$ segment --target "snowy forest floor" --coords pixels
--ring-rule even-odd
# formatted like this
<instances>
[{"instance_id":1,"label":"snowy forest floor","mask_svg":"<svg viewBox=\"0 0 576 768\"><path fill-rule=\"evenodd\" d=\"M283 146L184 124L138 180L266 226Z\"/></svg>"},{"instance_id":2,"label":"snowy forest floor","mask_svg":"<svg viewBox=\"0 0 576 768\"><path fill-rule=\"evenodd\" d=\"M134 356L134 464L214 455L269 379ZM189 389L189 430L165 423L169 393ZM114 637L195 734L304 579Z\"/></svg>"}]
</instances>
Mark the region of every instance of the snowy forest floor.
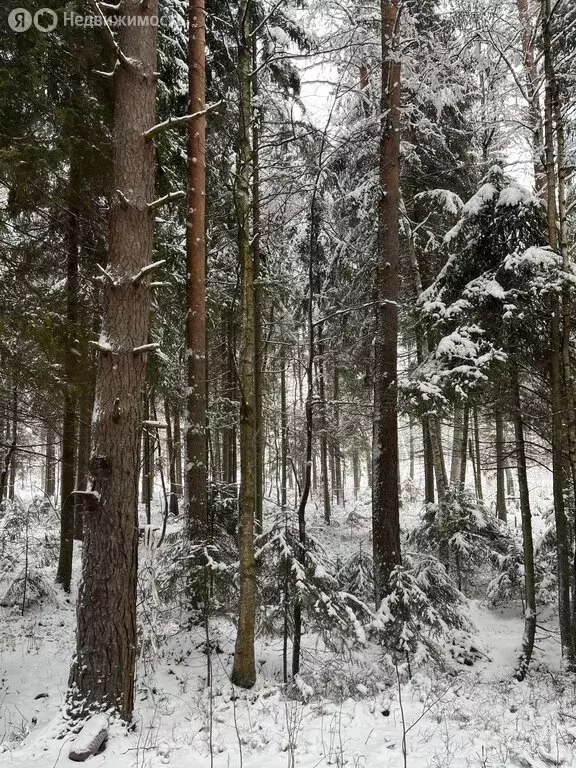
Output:
<instances>
[{"instance_id":1,"label":"snowy forest floor","mask_svg":"<svg viewBox=\"0 0 576 768\"><path fill-rule=\"evenodd\" d=\"M89 760L89 765L113 768L154 768L168 763L177 768L317 768L330 765L357 768L439 768L560 765L576 767L576 677L562 671L555 623L540 615L535 656L527 680L520 684L512 678L523 630L521 607L489 608L480 598L467 602L476 646L483 655L470 667L456 664L443 670L433 664L419 670L399 688L396 681L379 675L379 659L375 650L345 655L327 651L314 636L305 635L301 686L288 691L281 683L282 639L259 639L257 648L258 682L251 691L234 691L229 681L234 643L233 625L222 620L213 620L211 630L213 680L211 692L206 686L205 638L201 630L179 631L160 648L155 663L139 664L134 727L130 731L118 724L112 726L106 750ZM74 642L74 601L55 593L54 600L29 609L22 617L18 608L0 608L0 766L52 768L71 764L67 754L73 737L64 731L61 709ZM367 509L361 511L354 531L343 522L348 511L336 510L334 526L324 529L316 510L311 509L311 526L329 549L344 550L363 541L369 547Z\"/></svg>"}]
</instances>

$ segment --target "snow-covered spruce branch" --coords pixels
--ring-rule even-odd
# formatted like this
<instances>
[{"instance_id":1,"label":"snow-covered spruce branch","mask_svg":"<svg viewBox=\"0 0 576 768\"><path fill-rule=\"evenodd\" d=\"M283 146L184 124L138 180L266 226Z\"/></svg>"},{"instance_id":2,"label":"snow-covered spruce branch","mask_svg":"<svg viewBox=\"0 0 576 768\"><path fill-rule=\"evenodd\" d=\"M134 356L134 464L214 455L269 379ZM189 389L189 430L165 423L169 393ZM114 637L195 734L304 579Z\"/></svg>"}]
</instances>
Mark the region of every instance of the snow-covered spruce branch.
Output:
<instances>
[{"instance_id":1,"label":"snow-covered spruce branch","mask_svg":"<svg viewBox=\"0 0 576 768\"><path fill-rule=\"evenodd\" d=\"M223 99L213 104L206 106L206 108L197 112L179 117L173 118L172 117L154 126L142 134L145 139L150 140L154 138L162 132L169 129L187 124L213 111L223 104Z\"/></svg>"}]
</instances>

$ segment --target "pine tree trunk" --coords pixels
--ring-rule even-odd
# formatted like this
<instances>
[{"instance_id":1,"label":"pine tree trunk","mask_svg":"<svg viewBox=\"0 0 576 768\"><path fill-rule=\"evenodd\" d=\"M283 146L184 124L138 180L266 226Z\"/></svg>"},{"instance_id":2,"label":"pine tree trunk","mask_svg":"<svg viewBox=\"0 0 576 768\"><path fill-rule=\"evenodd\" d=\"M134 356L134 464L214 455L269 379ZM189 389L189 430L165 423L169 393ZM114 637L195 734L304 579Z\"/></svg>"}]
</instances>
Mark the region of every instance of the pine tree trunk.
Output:
<instances>
[{"instance_id":1,"label":"pine tree trunk","mask_svg":"<svg viewBox=\"0 0 576 768\"><path fill-rule=\"evenodd\" d=\"M153 492L154 470L154 459L153 455L154 451L150 428L146 424L142 431L142 469L141 492L141 502L145 505L146 524L151 525L151 504ZM144 392L144 420L150 420L150 405L148 393Z\"/></svg>"},{"instance_id":2,"label":"pine tree trunk","mask_svg":"<svg viewBox=\"0 0 576 768\"><path fill-rule=\"evenodd\" d=\"M425 498L425 503L434 503L435 499L434 461L428 420L428 416L422 417L422 432L423 442L424 464Z\"/></svg>"},{"instance_id":3,"label":"pine tree trunk","mask_svg":"<svg viewBox=\"0 0 576 768\"><path fill-rule=\"evenodd\" d=\"M513 413L515 433L516 455L522 526L524 562L525 608L525 623L521 654L515 676L517 680L522 681L525 677L531 660L534 644L537 617L536 610L536 600L533 540L525 448L524 430L518 374L518 370L514 362L511 379L513 402Z\"/></svg>"},{"instance_id":4,"label":"pine tree trunk","mask_svg":"<svg viewBox=\"0 0 576 768\"><path fill-rule=\"evenodd\" d=\"M55 436L53 427L49 423L46 428L45 436L46 446L45 470L44 477L44 492L47 497L51 498L55 495L56 487L56 465L55 442Z\"/></svg>"},{"instance_id":5,"label":"pine tree trunk","mask_svg":"<svg viewBox=\"0 0 576 768\"><path fill-rule=\"evenodd\" d=\"M336 503L340 506L344 506L344 494L343 465L340 444L340 414L339 409L340 387L340 372L338 366L334 366L333 394L334 400L334 435L333 440L335 480Z\"/></svg>"},{"instance_id":6,"label":"pine tree trunk","mask_svg":"<svg viewBox=\"0 0 576 768\"><path fill-rule=\"evenodd\" d=\"M450 486L456 490L459 488L460 482L462 463L462 442L464 422L463 424L464 408L460 405L456 405L454 410L453 433L452 450L450 476Z\"/></svg>"},{"instance_id":7,"label":"pine tree trunk","mask_svg":"<svg viewBox=\"0 0 576 768\"><path fill-rule=\"evenodd\" d=\"M281 452L280 475L280 487L281 491L280 498L280 505L283 512L287 507L287 483L288 449L288 417L286 395L286 367L285 350L283 345L281 345L280 356L280 376L281 374L280 385L281 429Z\"/></svg>"},{"instance_id":8,"label":"pine tree trunk","mask_svg":"<svg viewBox=\"0 0 576 768\"><path fill-rule=\"evenodd\" d=\"M12 387L12 412L10 420L10 438L11 442L6 455L5 466L6 476L5 480L8 486L8 500L14 501L16 478L16 452L18 444L18 391L16 387Z\"/></svg>"},{"instance_id":9,"label":"pine tree trunk","mask_svg":"<svg viewBox=\"0 0 576 768\"><path fill-rule=\"evenodd\" d=\"M496 461L496 517L503 522L507 522L507 513L505 493L505 472L504 449L504 425L502 409L500 403L497 403L495 411L495 439Z\"/></svg>"},{"instance_id":10,"label":"pine tree trunk","mask_svg":"<svg viewBox=\"0 0 576 768\"><path fill-rule=\"evenodd\" d=\"M83 389L80 397L79 410L78 445L76 473L76 481L75 486L77 490L84 491L89 488L89 470L92 434L91 424L94 405L94 391L93 370L90 364L87 380L83 381ZM74 540L83 541L83 517L81 508L75 504L74 535Z\"/></svg>"},{"instance_id":11,"label":"pine tree trunk","mask_svg":"<svg viewBox=\"0 0 576 768\"><path fill-rule=\"evenodd\" d=\"M473 406L472 410L473 414L473 421L474 449L476 464L476 471L475 478L476 494L479 500L483 500L482 473L482 468L480 446L480 440L479 423L478 410L477 406Z\"/></svg>"},{"instance_id":12,"label":"pine tree trunk","mask_svg":"<svg viewBox=\"0 0 576 768\"><path fill-rule=\"evenodd\" d=\"M319 436L320 448L320 472L322 488L324 522L329 526L331 521L331 499L330 490L328 454L328 433L326 411L326 399L324 369L324 355L325 351L322 336L322 329L320 325L318 329L318 342L317 346L318 352L318 386L320 418Z\"/></svg>"},{"instance_id":13,"label":"pine tree trunk","mask_svg":"<svg viewBox=\"0 0 576 768\"><path fill-rule=\"evenodd\" d=\"M9 478L8 497L10 501L14 501L15 497L15 490L17 459L18 427L18 392L16 387L13 387L13 394L11 428L12 435L11 452L11 460L9 470Z\"/></svg>"},{"instance_id":14,"label":"pine tree trunk","mask_svg":"<svg viewBox=\"0 0 576 768\"><path fill-rule=\"evenodd\" d=\"M353 449L352 456L353 477L354 489L354 499L357 500L360 491L361 481L361 471L360 456L358 447L355 445Z\"/></svg>"},{"instance_id":15,"label":"pine tree trunk","mask_svg":"<svg viewBox=\"0 0 576 768\"><path fill-rule=\"evenodd\" d=\"M164 411L167 428L167 445L170 489L169 494L169 511L172 516L176 517L179 515L178 496L179 495L176 470L177 454L175 447L175 442L173 424L171 416L172 410L168 398L164 399Z\"/></svg>"},{"instance_id":16,"label":"pine tree trunk","mask_svg":"<svg viewBox=\"0 0 576 768\"><path fill-rule=\"evenodd\" d=\"M178 496L182 498L183 492L182 454L181 419L181 412L179 407L175 407L172 412L173 434L174 465L175 487L175 491Z\"/></svg>"},{"instance_id":17,"label":"pine tree trunk","mask_svg":"<svg viewBox=\"0 0 576 768\"><path fill-rule=\"evenodd\" d=\"M376 323L374 380L373 487L372 512L374 567L376 606L387 593L391 573L400 560L399 492L398 483L397 362L398 324L399 205L400 107L400 66L395 53L399 15L399 0L381 0L382 29L381 33L382 69L380 156L380 169L379 173L381 192L378 213L378 268L376 292L378 301Z\"/></svg>"},{"instance_id":18,"label":"pine tree trunk","mask_svg":"<svg viewBox=\"0 0 576 768\"><path fill-rule=\"evenodd\" d=\"M238 625L231 679L234 684L246 688L252 687L256 679L254 644L256 597L256 575L254 555L254 523L256 496L256 409L254 379L255 357L254 264L250 228L250 183L252 168L251 123L252 115L252 81L251 24L252 0L241 0L238 16L237 32L238 36L239 121L235 201L237 217L242 303L242 343L240 365L241 404L240 409L240 470L239 521L240 587Z\"/></svg>"},{"instance_id":19,"label":"pine tree trunk","mask_svg":"<svg viewBox=\"0 0 576 768\"><path fill-rule=\"evenodd\" d=\"M409 476L411 481L413 482L415 478L415 451L414 428L414 423L413 418L409 415Z\"/></svg>"},{"instance_id":20,"label":"pine tree trunk","mask_svg":"<svg viewBox=\"0 0 576 768\"><path fill-rule=\"evenodd\" d=\"M562 646L570 663L574 662L576 640L571 629L571 615L574 610L574 585L571 605L568 527L564 502L564 449L567 448L573 489L576 494L576 431L570 346L571 322L569 291L564 288L561 301L557 293L553 293L550 325L552 412L552 454L553 488L557 550L559 622ZM563 237L558 235L557 225L559 208L565 209L560 202L563 198L563 174L556 175L554 135L554 117L562 126L562 116L558 114L557 89L553 58L550 27L551 9L550 0L542 0L542 38L544 49L545 103L544 133L545 139L545 168L544 181L546 193L548 233L549 246L563 255L563 268L569 270L567 257L562 248ZM563 143L563 133L561 128L558 150ZM562 223L564 217L560 214L561 234L564 230ZM558 167L564 165L559 152ZM568 424L568 430L564 425L564 413Z\"/></svg>"},{"instance_id":21,"label":"pine tree trunk","mask_svg":"<svg viewBox=\"0 0 576 768\"><path fill-rule=\"evenodd\" d=\"M465 488L466 481L467 461L467 451L469 427L469 406L467 402L463 410L463 421L461 445L461 457L460 478L459 482L461 490Z\"/></svg>"},{"instance_id":22,"label":"pine tree trunk","mask_svg":"<svg viewBox=\"0 0 576 768\"><path fill-rule=\"evenodd\" d=\"M74 498L77 445L76 429L77 409L78 366L74 339L78 331L79 311L78 307L79 293L79 221L78 200L80 192L76 157L71 157L67 222L67 261L66 306L67 335L64 359L64 373L65 385L62 427L62 443L60 473L60 541L59 558L56 576L56 582L62 585L65 592L69 592L72 573L74 530L75 526L75 502Z\"/></svg>"},{"instance_id":23,"label":"pine tree trunk","mask_svg":"<svg viewBox=\"0 0 576 768\"><path fill-rule=\"evenodd\" d=\"M254 101L257 105L255 109L252 124L253 167L252 178L252 220L253 231L252 242L254 266L254 304L255 326L255 359L254 382L255 393L256 467L256 490L255 520L257 532L261 532L263 524L264 463L265 435L263 412L263 391L264 361L262 333L262 300L260 238L260 185L259 170L260 124L262 107L259 103L257 37L254 35L252 41L252 85Z\"/></svg>"},{"instance_id":24,"label":"pine tree trunk","mask_svg":"<svg viewBox=\"0 0 576 768\"><path fill-rule=\"evenodd\" d=\"M202 114L188 125L187 161L187 217L186 240L187 268L187 313L186 317L187 377L186 481L187 495L186 535L188 543L195 543L206 536L207 516L206 367L206 255L205 232L206 180L206 115ZM189 35L188 46L189 68L189 110L191 114L205 110L205 0L189 0Z\"/></svg>"},{"instance_id":25,"label":"pine tree trunk","mask_svg":"<svg viewBox=\"0 0 576 768\"><path fill-rule=\"evenodd\" d=\"M537 191L542 192L546 184L544 169L542 165L543 144L542 139L542 123L539 100L539 86L540 78L534 52L534 41L535 37L529 5L529 0L516 0L520 22L525 86L528 99L528 117L530 125L532 142L532 159L534 170L535 184Z\"/></svg>"},{"instance_id":26,"label":"pine tree trunk","mask_svg":"<svg viewBox=\"0 0 576 768\"><path fill-rule=\"evenodd\" d=\"M229 407L226 412L230 422L222 431L223 457L223 479L226 486L226 493L231 497L235 497L237 492L237 447L236 416L235 409ZM230 402L238 399L235 362L235 328L232 310L228 310L227 314L226 327L226 357L225 396Z\"/></svg>"},{"instance_id":27,"label":"pine tree trunk","mask_svg":"<svg viewBox=\"0 0 576 768\"><path fill-rule=\"evenodd\" d=\"M118 43L123 59L115 69L113 185L115 192L110 211L107 278L104 289L104 309L96 382L96 394L93 420L94 448L90 466L95 492L86 498L82 577L77 606L77 645L69 680L68 712L76 719L94 709L116 711L123 720L130 721L133 712L135 663L137 648L136 619L136 595L138 524L138 483L142 421L142 395L146 374L146 353L138 350L147 343L150 296L149 276L140 271L152 263L155 214L153 207L155 174L154 142L142 135L156 123L157 28L150 20L158 15L157 0L138 5L122 3L120 13L138 17L136 24L119 27Z\"/></svg>"}]
</instances>

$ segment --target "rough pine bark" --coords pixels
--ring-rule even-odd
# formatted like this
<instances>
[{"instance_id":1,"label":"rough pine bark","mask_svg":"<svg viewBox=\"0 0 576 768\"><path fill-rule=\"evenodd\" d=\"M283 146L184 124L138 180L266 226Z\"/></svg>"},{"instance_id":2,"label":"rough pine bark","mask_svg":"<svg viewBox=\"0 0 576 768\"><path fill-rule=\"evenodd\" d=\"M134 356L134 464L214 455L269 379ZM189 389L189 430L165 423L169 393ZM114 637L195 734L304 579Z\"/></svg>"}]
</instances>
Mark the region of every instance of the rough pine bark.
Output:
<instances>
[{"instance_id":1,"label":"rough pine bark","mask_svg":"<svg viewBox=\"0 0 576 768\"><path fill-rule=\"evenodd\" d=\"M551 301L550 334L550 367L552 398L552 454L553 490L557 551L559 621L562 646L570 662L574 661L576 639L571 630L571 617L574 613L574 595L570 596L570 563L568 529L564 500L564 454L567 447L573 488L576 489L576 437L574 433L574 401L571 371L570 346L571 317L563 310L570 305L569 297L564 290L561 302L557 292L553 293ZM558 179L556 173L554 130L556 87L550 28L551 8L550 0L542 0L542 38L544 49L545 96L544 101L544 162L543 185L546 195L548 238L550 248L561 251L561 239L558 234ZM568 430L564 424L564 414L568 420ZM576 574L573 569L573 579Z\"/></svg>"},{"instance_id":2,"label":"rough pine bark","mask_svg":"<svg viewBox=\"0 0 576 768\"><path fill-rule=\"evenodd\" d=\"M241 397L240 410L240 473L239 518L240 591L237 635L231 679L234 684L246 688L252 687L256 679L254 647L256 597L256 574L254 554L254 523L256 496L256 430L255 413L256 409L254 379L255 359L254 268L250 228L250 181L252 166L251 126L252 106L251 0L241 0L237 19L239 100L239 121L235 199L237 220L242 302L240 378Z\"/></svg>"},{"instance_id":3,"label":"rough pine bark","mask_svg":"<svg viewBox=\"0 0 576 768\"><path fill-rule=\"evenodd\" d=\"M155 159L154 143L143 134L155 124L156 105L157 29L148 21L158 13L157 0L139 4L123 0L119 13L138 17L138 24L121 26L118 36L119 62L115 71L113 145L113 196L110 209L107 277L103 293L104 302L93 419L94 446L90 469L93 479L93 495L86 499L82 575L77 612L77 644L69 679L68 712L74 718L95 710L112 710L129 722L133 710L136 649L136 591L138 527L138 477L142 420L142 391L145 383L146 353L139 350L147 342L150 301L148 274L140 271L152 263L155 211L150 205L154 199Z\"/></svg>"},{"instance_id":4,"label":"rough pine bark","mask_svg":"<svg viewBox=\"0 0 576 768\"><path fill-rule=\"evenodd\" d=\"M496 517L503 522L507 522L507 513L505 493L505 469L504 446L504 422L502 409L500 403L497 403L495 411L495 439L496 461Z\"/></svg>"},{"instance_id":5,"label":"rough pine bark","mask_svg":"<svg viewBox=\"0 0 576 768\"><path fill-rule=\"evenodd\" d=\"M75 162L72 157L70 171L68 208L66 229L67 251L66 308L67 334L64 358L64 372L65 384L62 425L62 443L60 473L60 544L56 580L66 592L69 592L72 573L75 505L74 498L77 445L76 436L78 367L74 342L78 321L79 277L79 228L77 204L79 180Z\"/></svg>"},{"instance_id":6,"label":"rough pine bark","mask_svg":"<svg viewBox=\"0 0 576 768\"><path fill-rule=\"evenodd\" d=\"M265 430L263 408L264 348L262 334L262 293L261 274L262 270L260 240L260 129L262 105L258 103L259 93L258 62L258 46L257 35L252 37L252 89L253 101L256 105L253 112L252 127L253 168L252 177L252 240L254 279L255 351L254 385L255 391L255 419L256 483L255 520L257 532L261 532L263 523L264 464L265 448Z\"/></svg>"},{"instance_id":7,"label":"rough pine bark","mask_svg":"<svg viewBox=\"0 0 576 768\"><path fill-rule=\"evenodd\" d=\"M377 299L375 359L373 457L373 487L372 510L375 597L377 606L387 592L391 573L400 560L399 492L398 481L397 370L398 316L399 216L400 128L400 65L397 59L396 43L399 19L399 0L381 0L382 29L381 33L382 73L380 155L380 178L381 194L378 210L378 258L376 291Z\"/></svg>"},{"instance_id":8,"label":"rough pine bark","mask_svg":"<svg viewBox=\"0 0 576 768\"><path fill-rule=\"evenodd\" d=\"M206 192L206 115L202 114L189 123L187 149L188 203L186 229L187 279L187 304L186 329L187 351L187 385L186 482L188 501L186 523L187 538L191 543L205 536L207 524L207 448L206 425L206 299L205 295L206 263L205 228ZM205 0L189 0L189 113L193 114L205 111L206 74L205 69Z\"/></svg>"}]
</instances>

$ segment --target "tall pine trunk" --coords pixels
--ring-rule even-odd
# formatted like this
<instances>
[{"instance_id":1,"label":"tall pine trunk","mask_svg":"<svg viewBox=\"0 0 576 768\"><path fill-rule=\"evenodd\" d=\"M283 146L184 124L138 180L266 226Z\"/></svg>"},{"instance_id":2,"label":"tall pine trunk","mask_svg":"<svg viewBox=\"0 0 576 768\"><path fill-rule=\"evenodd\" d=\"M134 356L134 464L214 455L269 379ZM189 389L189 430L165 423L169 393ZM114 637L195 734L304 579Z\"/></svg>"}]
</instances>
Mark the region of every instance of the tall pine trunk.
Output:
<instances>
[{"instance_id":1,"label":"tall pine trunk","mask_svg":"<svg viewBox=\"0 0 576 768\"><path fill-rule=\"evenodd\" d=\"M51 424L47 424L45 433L46 449L44 483L44 492L47 497L54 497L56 489L56 466L55 437L54 430Z\"/></svg>"},{"instance_id":2,"label":"tall pine trunk","mask_svg":"<svg viewBox=\"0 0 576 768\"><path fill-rule=\"evenodd\" d=\"M76 428L77 424L77 396L78 374L75 339L79 317L78 307L79 293L79 217L78 213L79 181L76 161L73 155L71 161L69 184L69 196L66 232L67 250L66 311L67 330L66 347L64 355L64 368L65 384L62 425L62 443L60 473L60 544L56 580L65 591L69 593L72 573L73 549L75 522L75 502L74 498L77 446Z\"/></svg>"},{"instance_id":3,"label":"tall pine trunk","mask_svg":"<svg viewBox=\"0 0 576 768\"><path fill-rule=\"evenodd\" d=\"M253 116L252 125L253 170L252 175L252 240L254 272L255 359L254 378L255 400L255 413L256 489L255 516L256 530L261 533L263 522L264 464L265 442L265 434L263 414L263 398L264 354L262 334L262 298L260 238L260 178L259 174L260 152L260 126L262 105L258 103L259 94L257 36L254 34L252 41L252 80L253 98L256 105Z\"/></svg>"},{"instance_id":4,"label":"tall pine trunk","mask_svg":"<svg viewBox=\"0 0 576 768\"><path fill-rule=\"evenodd\" d=\"M318 387L320 418L319 436L320 448L320 474L322 489L324 522L329 526L331 521L331 502L329 468L328 443L328 434L326 396L325 377L324 373L325 367L324 363L325 349L322 337L322 326L320 326L317 333L318 341L317 345L318 355L317 369L318 371ZM316 223L312 222L311 226L314 227Z\"/></svg>"},{"instance_id":5,"label":"tall pine trunk","mask_svg":"<svg viewBox=\"0 0 576 768\"><path fill-rule=\"evenodd\" d=\"M205 231L206 189L206 113L200 115L188 125L187 164L187 220L186 224L187 292L186 336L187 350L187 384L186 477L187 499L186 535L189 542L193 543L206 536L207 516L207 453L206 430L206 311L205 286L206 264ZM202 113L205 109L205 0L189 0L189 114Z\"/></svg>"},{"instance_id":6,"label":"tall pine trunk","mask_svg":"<svg viewBox=\"0 0 576 768\"><path fill-rule=\"evenodd\" d=\"M239 121L235 199L237 221L242 303L240 376L240 479L239 514L240 591L238 625L231 681L244 688L252 687L256 679L254 648L256 597L256 574L254 552L254 524L256 497L256 409L254 380L255 354L254 264L250 228L250 183L252 167L251 127L252 111L252 55L251 26L252 0L241 0L237 19L239 100Z\"/></svg>"},{"instance_id":7,"label":"tall pine trunk","mask_svg":"<svg viewBox=\"0 0 576 768\"><path fill-rule=\"evenodd\" d=\"M571 320L569 311L570 301L569 292L564 289L561 301L557 293L552 293L550 330L551 346L550 367L552 398L552 445L553 491L557 547L559 621L562 645L570 662L574 661L575 639L571 630L571 614L574 610L574 594L570 597L570 572L568 530L564 501L564 453L567 448L573 489L576 494L576 438L574 426L574 400L571 370L570 343ZM556 108L557 88L554 67L550 27L551 11L551 0L542 0L542 38L544 50L545 99L544 128L545 189L546 193L548 236L550 247L561 252L562 242L558 235L558 179L556 173L554 130L554 120ZM568 420L568 429L564 430L564 414ZM563 258L563 267L567 268L569 264Z\"/></svg>"},{"instance_id":8,"label":"tall pine trunk","mask_svg":"<svg viewBox=\"0 0 576 768\"><path fill-rule=\"evenodd\" d=\"M503 522L507 522L507 513L505 493L505 469L504 446L504 421L501 403L497 402L495 410L495 439L496 461L496 517Z\"/></svg>"},{"instance_id":9,"label":"tall pine trunk","mask_svg":"<svg viewBox=\"0 0 576 768\"><path fill-rule=\"evenodd\" d=\"M126 722L132 718L137 644L136 623L136 592L138 528L138 482L142 420L142 394L146 373L146 352L141 349L147 344L150 303L149 273L143 270L153 263L155 154L153 141L143 135L154 126L156 110L157 30L150 20L158 15L157 0L150 0L145 4L121 3L120 14L136 16L139 23L121 26L118 37L119 62L115 70L115 94L113 140L113 197L110 210L108 260L101 338L97 346L99 353L93 421L94 447L90 467L95 491L86 497L82 577L78 600L76 654L70 671L68 709L75 718L95 709L116 711Z\"/></svg>"},{"instance_id":10,"label":"tall pine trunk","mask_svg":"<svg viewBox=\"0 0 576 768\"><path fill-rule=\"evenodd\" d=\"M522 526L523 549L524 561L525 611L524 633L522 641L522 647L517 669L515 675L517 680L523 680L527 672L531 660L534 644L536 625L536 601L534 555L531 514L528 483L523 418L517 364L513 363L511 377L517 468Z\"/></svg>"},{"instance_id":11,"label":"tall pine trunk","mask_svg":"<svg viewBox=\"0 0 576 768\"><path fill-rule=\"evenodd\" d=\"M373 481L372 511L375 597L377 606L387 593L391 573L400 560L399 497L398 474L397 375L399 232L400 109L400 68L396 47L399 18L399 0L381 0L382 31L381 36L382 70L380 160L379 174L381 193L378 210L378 258L376 291L377 297L374 386Z\"/></svg>"}]
</instances>

